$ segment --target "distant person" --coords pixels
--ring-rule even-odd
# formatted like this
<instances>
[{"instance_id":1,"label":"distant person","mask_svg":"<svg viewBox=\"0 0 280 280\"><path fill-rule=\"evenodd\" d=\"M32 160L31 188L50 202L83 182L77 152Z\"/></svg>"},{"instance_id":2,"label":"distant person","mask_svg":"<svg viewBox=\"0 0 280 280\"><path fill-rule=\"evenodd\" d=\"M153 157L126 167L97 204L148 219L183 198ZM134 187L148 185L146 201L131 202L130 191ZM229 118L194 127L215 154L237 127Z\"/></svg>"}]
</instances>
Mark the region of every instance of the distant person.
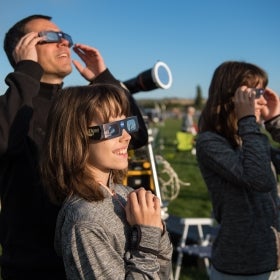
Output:
<instances>
[{"instance_id":1,"label":"distant person","mask_svg":"<svg viewBox=\"0 0 280 280\"><path fill-rule=\"evenodd\" d=\"M210 85L207 103L202 111L199 123L199 131L196 144L198 163L212 200L214 216L220 225L219 231L213 245L211 264L212 262L211 280L227 280L240 279L265 280L280 279L280 218L279 214L280 204L277 192L277 174L280 170L280 150L272 147L268 137L260 129L260 122L264 121L265 128L271 135L275 141L280 142L280 104L278 95L272 90L268 88L268 77L265 71L256 65L250 63L235 61L227 61L218 66L213 75Z\"/></svg>"},{"instance_id":2,"label":"distant person","mask_svg":"<svg viewBox=\"0 0 280 280\"><path fill-rule=\"evenodd\" d=\"M17 22L6 34L3 46L14 71L6 76L5 82L8 86L7 92L0 97L0 198L1 202L0 223L0 242L2 249L2 254L0 261L2 279L57 280L66 279L62 259L57 257L54 248L54 234L57 215L60 207L55 205L50 202L40 182L39 160L45 134L46 121L52 101L62 87L64 78L72 72L71 47L84 63L85 67L77 60L72 62L83 77L90 83L106 82L120 84L110 73L97 49L81 44L74 44L70 35L61 31L59 27L52 22L50 17L42 15L32 15ZM132 148L141 147L147 143L148 136L145 125L140 112L135 102L128 92L133 115L137 115L140 127L139 131L132 136Z\"/></svg>"},{"instance_id":3,"label":"distant person","mask_svg":"<svg viewBox=\"0 0 280 280\"><path fill-rule=\"evenodd\" d=\"M194 121L194 116L196 112L195 108L191 106L187 106L186 111L183 115L182 122L182 124L181 131L191 133L192 135L196 135L197 133L197 129L196 125Z\"/></svg>"},{"instance_id":4,"label":"distant person","mask_svg":"<svg viewBox=\"0 0 280 280\"><path fill-rule=\"evenodd\" d=\"M128 166L128 150L131 134L139 129L138 121L136 116L130 117L129 104L123 89L112 85L96 84L95 86L69 87L62 91L55 101L55 105L50 112L42 159L42 175L48 191L54 203L63 204L58 216L55 239L56 251L63 256L67 277L74 280L79 279L169 279L171 271L172 245L166 228L161 218L161 211L160 200L153 193L142 188L136 190L122 185L122 181Z\"/></svg>"}]
</instances>

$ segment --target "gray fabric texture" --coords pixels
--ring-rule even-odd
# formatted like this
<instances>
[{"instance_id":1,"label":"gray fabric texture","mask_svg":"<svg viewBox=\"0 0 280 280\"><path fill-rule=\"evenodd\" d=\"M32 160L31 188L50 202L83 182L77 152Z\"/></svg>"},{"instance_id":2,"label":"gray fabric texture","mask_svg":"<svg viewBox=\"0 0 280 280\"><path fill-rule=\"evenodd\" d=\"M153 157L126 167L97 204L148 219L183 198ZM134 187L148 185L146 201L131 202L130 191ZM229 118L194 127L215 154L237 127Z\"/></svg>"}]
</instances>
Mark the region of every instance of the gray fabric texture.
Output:
<instances>
[{"instance_id":1,"label":"gray fabric texture","mask_svg":"<svg viewBox=\"0 0 280 280\"><path fill-rule=\"evenodd\" d=\"M276 270L278 266L279 249L277 245L276 231L280 232L279 211L280 204L277 189L277 181L271 165L272 161L276 171L279 171L279 149L272 149L268 138L260 130L254 116L249 116L240 120L238 124L239 134L242 140L242 146L234 149L225 138L213 132L205 132L198 135L196 145L198 163L207 186L213 205L213 214L220 226L219 233L215 240L212 251L212 263L216 269L224 273L244 275L254 275ZM275 137L279 139L275 132L279 135L280 127L276 121L274 121L273 129Z\"/></svg>"},{"instance_id":2,"label":"gray fabric texture","mask_svg":"<svg viewBox=\"0 0 280 280\"><path fill-rule=\"evenodd\" d=\"M132 237L132 227L127 223L124 208L128 192L133 189L119 185L115 185L114 190L118 197L109 195L103 201L97 202L89 202L77 197L73 197L65 202L58 216L55 240L55 247L59 255L63 256L64 263L66 268L67 278L72 280L81 279L115 279L169 279L171 267L172 247L168 233L167 231L162 235L161 229L154 227L140 226L139 247L132 249L131 241Z\"/></svg>"}]
</instances>

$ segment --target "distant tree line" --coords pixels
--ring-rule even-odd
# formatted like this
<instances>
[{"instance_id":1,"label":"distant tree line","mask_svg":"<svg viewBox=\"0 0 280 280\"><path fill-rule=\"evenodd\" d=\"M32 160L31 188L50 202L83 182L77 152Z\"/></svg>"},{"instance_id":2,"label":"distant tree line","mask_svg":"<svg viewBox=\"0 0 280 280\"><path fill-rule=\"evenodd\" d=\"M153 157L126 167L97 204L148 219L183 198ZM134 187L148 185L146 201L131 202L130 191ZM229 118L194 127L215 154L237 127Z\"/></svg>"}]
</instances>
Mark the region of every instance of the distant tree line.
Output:
<instances>
[{"instance_id":1,"label":"distant tree line","mask_svg":"<svg viewBox=\"0 0 280 280\"><path fill-rule=\"evenodd\" d=\"M203 108L204 104L204 100L203 100L201 87L198 85L196 88L196 96L194 100L194 107L199 110L201 110Z\"/></svg>"},{"instance_id":2,"label":"distant tree line","mask_svg":"<svg viewBox=\"0 0 280 280\"><path fill-rule=\"evenodd\" d=\"M173 108L183 108L187 106L192 106L196 108L197 110L201 110L203 108L205 101L203 97L202 96L202 91L200 86L198 85L196 88L196 94L194 99L190 99L170 98L164 98L160 100L146 99L142 99L137 101L138 104L143 107L148 108L154 108L155 104L164 104L167 111Z\"/></svg>"}]
</instances>

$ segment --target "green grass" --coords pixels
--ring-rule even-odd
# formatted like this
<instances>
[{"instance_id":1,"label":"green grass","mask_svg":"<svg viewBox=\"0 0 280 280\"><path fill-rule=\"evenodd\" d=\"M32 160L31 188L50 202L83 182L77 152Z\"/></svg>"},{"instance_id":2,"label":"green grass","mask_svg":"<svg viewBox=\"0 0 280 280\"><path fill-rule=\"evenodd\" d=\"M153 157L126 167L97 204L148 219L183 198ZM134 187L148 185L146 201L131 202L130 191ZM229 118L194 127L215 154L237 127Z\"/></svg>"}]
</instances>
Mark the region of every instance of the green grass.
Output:
<instances>
[{"instance_id":1,"label":"green grass","mask_svg":"<svg viewBox=\"0 0 280 280\"><path fill-rule=\"evenodd\" d=\"M162 155L170 164L177 174L180 180L184 182L189 182L190 186L181 186L180 191L177 198L171 201L168 206L168 214L186 218L191 217L210 217L212 209L211 204L205 183L204 182L197 164L196 157L189 152L176 152L176 133L179 129L180 131L181 119L166 119L163 125L158 125L159 131L158 135L155 141L154 153ZM192 260L188 260L186 256L182 265L183 267L180 276L180 280L203 280L208 278L203 266Z\"/></svg>"},{"instance_id":2,"label":"green grass","mask_svg":"<svg viewBox=\"0 0 280 280\"><path fill-rule=\"evenodd\" d=\"M179 119L167 119L163 125L157 125L159 132L157 137L155 140L154 153L162 155L167 160L178 175L179 179L185 182L189 182L191 186L181 186L178 197L169 203L168 208L168 214L180 217L210 217L211 213L211 205L207 191L199 170L195 156L185 152L176 152L175 137L176 131L180 130L181 120ZM207 280L208 278L203 268L201 268L199 264L184 257L183 267L182 267L180 280ZM164 149L159 149L161 145ZM1 246L0 248L0 256L1 254Z\"/></svg>"},{"instance_id":3,"label":"green grass","mask_svg":"<svg viewBox=\"0 0 280 280\"><path fill-rule=\"evenodd\" d=\"M211 214L211 205L205 184L200 173L195 156L188 152L176 152L176 147L175 145L176 141L175 134L180 128L181 121L177 119L167 119L164 126L159 126L159 133L155 143L162 142L165 149L161 150L155 148L155 154L159 153L167 160L178 175L179 179L184 182L189 182L191 186L181 186L179 194L175 200L171 201L168 208L169 214L175 215L181 217L209 217ZM159 147L159 145L157 144L154 146Z\"/></svg>"}]
</instances>

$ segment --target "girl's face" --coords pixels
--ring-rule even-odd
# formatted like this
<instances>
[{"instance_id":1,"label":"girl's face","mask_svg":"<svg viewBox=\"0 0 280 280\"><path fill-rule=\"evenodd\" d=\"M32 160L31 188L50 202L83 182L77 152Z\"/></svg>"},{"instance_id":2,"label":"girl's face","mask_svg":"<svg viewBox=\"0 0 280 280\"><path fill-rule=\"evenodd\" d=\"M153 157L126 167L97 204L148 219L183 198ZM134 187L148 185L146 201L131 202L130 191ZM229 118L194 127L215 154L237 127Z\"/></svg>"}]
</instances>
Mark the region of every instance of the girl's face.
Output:
<instances>
[{"instance_id":1,"label":"girl's face","mask_svg":"<svg viewBox=\"0 0 280 280\"><path fill-rule=\"evenodd\" d=\"M95 176L98 177L100 176L100 181L103 177L102 174L108 174L111 169L115 169L120 170L127 168L128 164L128 155L127 151L131 136L124 128L121 136L110 139L90 142L89 149L89 158L88 162L90 167L94 173ZM123 115L116 118L110 118L109 122L118 121L127 118ZM94 123L94 122L89 125L92 126L98 125L101 123Z\"/></svg>"},{"instance_id":2,"label":"girl's face","mask_svg":"<svg viewBox=\"0 0 280 280\"><path fill-rule=\"evenodd\" d=\"M258 97L260 98L255 98L255 112L256 120L257 122L261 122L261 112L263 108L267 105L267 102L263 94L262 94ZM258 87L256 88L260 88L262 87Z\"/></svg>"},{"instance_id":3,"label":"girl's face","mask_svg":"<svg viewBox=\"0 0 280 280\"><path fill-rule=\"evenodd\" d=\"M256 121L259 122L261 121L261 112L263 108L267 103L266 98L265 100L264 96L259 97L261 98L255 99L255 111Z\"/></svg>"}]
</instances>

